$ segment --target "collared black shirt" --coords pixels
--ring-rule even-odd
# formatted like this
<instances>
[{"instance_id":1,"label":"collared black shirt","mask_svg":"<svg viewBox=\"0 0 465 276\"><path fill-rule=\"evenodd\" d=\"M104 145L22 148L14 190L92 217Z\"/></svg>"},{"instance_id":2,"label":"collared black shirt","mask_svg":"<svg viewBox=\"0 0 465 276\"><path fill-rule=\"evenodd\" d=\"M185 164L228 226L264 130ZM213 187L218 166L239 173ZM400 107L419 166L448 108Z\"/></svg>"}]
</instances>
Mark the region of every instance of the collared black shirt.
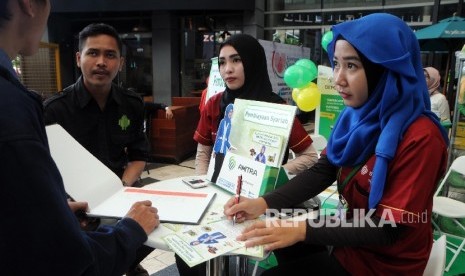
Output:
<instances>
[{"instance_id":1,"label":"collared black shirt","mask_svg":"<svg viewBox=\"0 0 465 276\"><path fill-rule=\"evenodd\" d=\"M99 107L97 103L83 85L82 76L76 83L64 89L63 93L51 98L44 103L45 109L45 125L58 123L91 153L120 177L121 177L128 161L147 161L149 148L146 136L143 131L144 109L143 102L140 96L116 85L112 85L111 91L103 112Z\"/></svg>"}]
</instances>

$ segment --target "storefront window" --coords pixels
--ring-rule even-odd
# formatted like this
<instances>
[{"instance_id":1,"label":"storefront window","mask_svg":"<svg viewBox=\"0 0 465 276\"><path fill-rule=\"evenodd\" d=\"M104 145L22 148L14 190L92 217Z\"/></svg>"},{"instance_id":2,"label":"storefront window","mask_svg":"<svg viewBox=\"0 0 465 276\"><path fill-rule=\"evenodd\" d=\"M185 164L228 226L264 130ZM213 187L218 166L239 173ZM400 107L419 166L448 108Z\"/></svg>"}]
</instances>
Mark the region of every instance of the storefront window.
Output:
<instances>
[{"instance_id":1,"label":"storefront window","mask_svg":"<svg viewBox=\"0 0 465 276\"><path fill-rule=\"evenodd\" d=\"M125 87L133 89L134 91L142 96L148 96L152 95L152 86L153 82L152 73L152 33L126 33L121 35L124 47L125 64L122 71L119 75L119 82Z\"/></svg>"},{"instance_id":2,"label":"storefront window","mask_svg":"<svg viewBox=\"0 0 465 276\"><path fill-rule=\"evenodd\" d=\"M231 35L242 32L242 17L238 15L218 16L210 15L208 16L202 15L200 16L189 16L180 18L181 23L184 27L181 37L181 57L180 61L181 75L181 90L183 96L200 96L202 90L207 86L206 81L211 68L211 59L218 55L218 48L221 43Z\"/></svg>"}]
</instances>

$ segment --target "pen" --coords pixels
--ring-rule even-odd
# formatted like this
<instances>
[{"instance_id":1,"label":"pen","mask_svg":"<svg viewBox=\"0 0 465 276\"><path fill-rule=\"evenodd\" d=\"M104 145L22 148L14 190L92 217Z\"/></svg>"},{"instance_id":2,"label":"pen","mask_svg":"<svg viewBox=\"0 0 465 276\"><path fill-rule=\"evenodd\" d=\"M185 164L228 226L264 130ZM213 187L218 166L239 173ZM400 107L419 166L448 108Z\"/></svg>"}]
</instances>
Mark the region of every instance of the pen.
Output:
<instances>
[{"instance_id":1,"label":"pen","mask_svg":"<svg viewBox=\"0 0 465 276\"><path fill-rule=\"evenodd\" d=\"M235 204L238 204L240 200L240 196L242 188L242 175L239 175L237 181L236 191L235 200ZM233 225L235 225L236 221L236 213L233 217Z\"/></svg>"}]
</instances>

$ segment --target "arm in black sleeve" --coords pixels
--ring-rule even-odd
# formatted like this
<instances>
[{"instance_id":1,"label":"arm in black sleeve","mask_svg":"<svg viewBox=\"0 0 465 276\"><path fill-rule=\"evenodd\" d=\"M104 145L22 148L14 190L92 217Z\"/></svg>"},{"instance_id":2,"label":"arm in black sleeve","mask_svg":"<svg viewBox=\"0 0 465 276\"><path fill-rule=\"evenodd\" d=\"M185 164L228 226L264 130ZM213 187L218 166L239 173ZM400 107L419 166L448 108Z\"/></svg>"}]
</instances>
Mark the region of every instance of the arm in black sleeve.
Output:
<instances>
[{"instance_id":1,"label":"arm in black sleeve","mask_svg":"<svg viewBox=\"0 0 465 276\"><path fill-rule=\"evenodd\" d=\"M54 124L58 122L58 121L56 118L56 117L55 113L53 109L48 107L48 105L44 105L44 123L46 126Z\"/></svg>"},{"instance_id":2,"label":"arm in black sleeve","mask_svg":"<svg viewBox=\"0 0 465 276\"><path fill-rule=\"evenodd\" d=\"M162 103L144 102L144 107L146 111L150 112L154 112L158 110L166 110L164 109L168 106Z\"/></svg>"},{"instance_id":3,"label":"arm in black sleeve","mask_svg":"<svg viewBox=\"0 0 465 276\"><path fill-rule=\"evenodd\" d=\"M374 216L370 218L374 225L372 225L365 223L364 227L358 226L349 227L348 224L357 225L362 225L359 223L353 223L353 220L348 220L345 226L339 223L338 227L334 224L330 225L327 221L316 220L312 220L307 223L306 236L305 243L338 246L362 246L366 245L375 246L383 246L393 244L399 237L403 230L407 226L398 225L394 225L387 223L380 225L380 219ZM321 220L325 220L324 216ZM327 216L326 219L330 219Z\"/></svg>"},{"instance_id":4,"label":"arm in black sleeve","mask_svg":"<svg viewBox=\"0 0 465 276\"><path fill-rule=\"evenodd\" d=\"M263 196L267 204L269 209L275 209L288 208L296 205L317 195L333 183L336 179L338 167L331 164L325 155L321 155L321 156L317 163L309 169L297 175L287 183L279 188Z\"/></svg>"},{"instance_id":5,"label":"arm in black sleeve","mask_svg":"<svg viewBox=\"0 0 465 276\"><path fill-rule=\"evenodd\" d=\"M141 107L136 109L137 115L135 119L134 125L136 126L132 134L132 140L126 145L127 149L127 155L129 161L149 161L149 142L147 136L144 132L144 113L142 105Z\"/></svg>"}]
</instances>

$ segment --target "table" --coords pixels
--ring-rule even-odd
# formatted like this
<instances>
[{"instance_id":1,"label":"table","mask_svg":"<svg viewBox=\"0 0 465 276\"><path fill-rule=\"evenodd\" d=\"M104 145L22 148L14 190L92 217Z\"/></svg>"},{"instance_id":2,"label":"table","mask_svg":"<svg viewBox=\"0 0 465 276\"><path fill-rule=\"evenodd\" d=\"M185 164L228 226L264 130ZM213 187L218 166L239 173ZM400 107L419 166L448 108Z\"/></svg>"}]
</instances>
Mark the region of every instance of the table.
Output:
<instances>
[{"instance_id":1,"label":"table","mask_svg":"<svg viewBox=\"0 0 465 276\"><path fill-rule=\"evenodd\" d=\"M209 184L206 188L194 189L182 182L182 179L187 177L183 177L175 178L158 182L144 186L144 188L178 191L188 191L211 192L215 192L216 196L209 208L213 208L219 204L223 204L234 195L227 192L213 184ZM176 233L172 229L165 227L163 223L149 235L145 245L167 251L172 251L167 245L162 238L163 237L169 234ZM212 275L224 275L225 265L225 256L219 256L207 262L207 276ZM248 262L247 264L248 257L244 256L237 256L236 271L236 275L248 275ZM306 214L306 218L315 218L318 214L318 212L311 212ZM252 257L252 259L260 261L262 260ZM201 220L204 221L207 215ZM296 217L296 219L301 219L300 217Z\"/></svg>"},{"instance_id":2,"label":"table","mask_svg":"<svg viewBox=\"0 0 465 276\"><path fill-rule=\"evenodd\" d=\"M204 188L194 189L182 182L182 179L187 177L187 176L165 180L144 186L144 188L178 191L187 191L210 192L215 192L216 196L209 208L211 208L219 204L224 204L227 200L233 196L220 188L212 184ZM171 250L161 237L163 237L169 234L175 233L175 231L166 227L164 223L163 223L149 235L145 245L167 251L171 251ZM225 269L225 256L219 256L207 262L207 275L222 275ZM247 257L238 256L237 265L237 275L247 275ZM205 220L204 216L203 220Z\"/></svg>"}]
</instances>

